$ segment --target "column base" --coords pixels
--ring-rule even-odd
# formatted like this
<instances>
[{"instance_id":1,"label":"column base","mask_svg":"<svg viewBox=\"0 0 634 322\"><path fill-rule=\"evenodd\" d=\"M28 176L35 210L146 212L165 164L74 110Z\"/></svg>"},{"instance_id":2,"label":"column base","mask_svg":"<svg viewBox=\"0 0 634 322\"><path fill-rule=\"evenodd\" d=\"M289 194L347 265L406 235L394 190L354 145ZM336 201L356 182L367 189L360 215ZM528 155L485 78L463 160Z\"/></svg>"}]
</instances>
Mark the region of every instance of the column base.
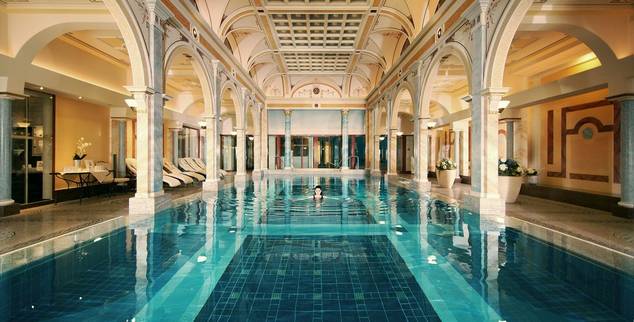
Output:
<instances>
[{"instance_id":1,"label":"column base","mask_svg":"<svg viewBox=\"0 0 634 322\"><path fill-rule=\"evenodd\" d=\"M370 175L376 177L380 177L381 175L381 171L379 170L373 169L372 171L371 169Z\"/></svg>"},{"instance_id":2,"label":"column base","mask_svg":"<svg viewBox=\"0 0 634 322\"><path fill-rule=\"evenodd\" d=\"M21 208L19 204L16 204L12 199L11 201L3 202L0 206L0 218L2 217L14 215L19 213Z\"/></svg>"},{"instance_id":3,"label":"column base","mask_svg":"<svg viewBox=\"0 0 634 322\"><path fill-rule=\"evenodd\" d=\"M634 219L634 205L628 203L620 202L619 202L617 207L615 207L613 211L612 210L613 215L624 218L633 219Z\"/></svg>"},{"instance_id":4,"label":"column base","mask_svg":"<svg viewBox=\"0 0 634 322\"><path fill-rule=\"evenodd\" d=\"M237 174L235 175L234 176L234 183L245 183L247 180L247 175L245 174Z\"/></svg>"},{"instance_id":5,"label":"column base","mask_svg":"<svg viewBox=\"0 0 634 322\"><path fill-rule=\"evenodd\" d=\"M477 213L481 215L505 215L505 201L498 197L491 197L481 196L473 194L469 194L464 196L462 204L462 207L467 210Z\"/></svg>"},{"instance_id":6,"label":"column base","mask_svg":"<svg viewBox=\"0 0 634 322\"><path fill-rule=\"evenodd\" d=\"M132 198L129 199L129 215L152 215L163 210L170 208L172 205L171 198L162 191L148 195L136 195Z\"/></svg>"},{"instance_id":7,"label":"column base","mask_svg":"<svg viewBox=\"0 0 634 322\"><path fill-rule=\"evenodd\" d=\"M254 180L260 180L263 176L263 172L260 170L253 170L251 176L253 181Z\"/></svg>"},{"instance_id":8,"label":"column base","mask_svg":"<svg viewBox=\"0 0 634 322\"><path fill-rule=\"evenodd\" d=\"M215 179L208 180L210 179L203 181L203 187L202 185L203 191L214 192L218 191L220 187L220 180L217 179L213 180Z\"/></svg>"}]
</instances>

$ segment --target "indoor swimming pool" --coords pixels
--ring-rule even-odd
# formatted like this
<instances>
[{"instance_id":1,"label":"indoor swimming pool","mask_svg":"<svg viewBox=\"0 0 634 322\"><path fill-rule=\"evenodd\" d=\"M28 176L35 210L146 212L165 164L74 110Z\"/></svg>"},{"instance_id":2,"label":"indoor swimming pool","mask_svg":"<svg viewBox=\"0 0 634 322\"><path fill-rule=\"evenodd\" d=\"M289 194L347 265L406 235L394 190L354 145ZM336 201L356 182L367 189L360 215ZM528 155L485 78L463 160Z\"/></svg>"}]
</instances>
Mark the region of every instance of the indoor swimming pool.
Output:
<instances>
[{"instance_id":1,"label":"indoor swimming pool","mask_svg":"<svg viewBox=\"0 0 634 322\"><path fill-rule=\"evenodd\" d=\"M634 279L632 275L580 256L530 236L505 224L504 219L486 218L411 190L405 184L389 183L383 179L304 176L269 178L239 186L227 187L216 193L182 203L149 219L134 221L105 235L79 243L66 250L3 272L0 276L0 321L391 321L633 321ZM323 201L312 200L312 188L320 184L326 193Z\"/></svg>"}]
</instances>

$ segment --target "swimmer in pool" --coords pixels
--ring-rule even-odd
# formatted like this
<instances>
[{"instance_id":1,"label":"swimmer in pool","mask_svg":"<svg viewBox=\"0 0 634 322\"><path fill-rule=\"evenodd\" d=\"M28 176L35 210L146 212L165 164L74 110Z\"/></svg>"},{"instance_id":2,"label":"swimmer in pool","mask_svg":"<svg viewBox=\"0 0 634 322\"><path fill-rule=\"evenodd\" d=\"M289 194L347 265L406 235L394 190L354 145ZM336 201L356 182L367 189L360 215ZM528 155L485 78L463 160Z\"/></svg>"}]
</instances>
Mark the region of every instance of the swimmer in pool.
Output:
<instances>
[{"instance_id":1,"label":"swimmer in pool","mask_svg":"<svg viewBox=\"0 0 634 322\"><path fill-rule=\"evenodd\" d=\"M317 185L314 189L313 199L316 200L323 200L324 196L321 186Z\"/></svg>"}]
</instances>

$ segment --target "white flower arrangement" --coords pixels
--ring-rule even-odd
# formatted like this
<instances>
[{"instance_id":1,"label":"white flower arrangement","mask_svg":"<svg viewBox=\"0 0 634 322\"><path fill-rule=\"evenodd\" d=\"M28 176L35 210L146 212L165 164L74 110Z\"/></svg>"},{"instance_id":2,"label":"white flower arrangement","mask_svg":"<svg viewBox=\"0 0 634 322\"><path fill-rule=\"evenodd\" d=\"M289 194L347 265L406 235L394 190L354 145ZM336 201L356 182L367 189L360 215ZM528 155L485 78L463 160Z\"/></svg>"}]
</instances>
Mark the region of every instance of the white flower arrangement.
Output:
<instances>
[{"instance_id":1,"label":"white flower arrangement","mask_svg":"<svg viewBox=\"0 0 634 322\"><path fill-rule=\"evenodd\" d=\"M537 175L537 171L531 168L529 169L523 168L517 161L510 159L499 159L498 166L498 176L533 176Z\"/></svg>"},{"instance_id":2,"label":"white flower arrangement","mask_svg":"<svg viewBox=\"0 0 634 322\"><path fill-rule=\"evenodd\" d=\"M527 176L537 176L538 174L537 170L533 168L529 168L525 170L526 177Z\"/></svg>"},{"instance_id":3,"label":"white flower arrangement","mask_svg":"<svg viewBox=\"0 0 634 322\"><path fill-rule=\"evenodd\" d=\"M436 169L439 170L453 170L457 168L457 167L456 163L452 160L444 158L444 159L438 161L436 165Z\"/></svg>"},{"instance_id":4,"label":"white flower arrangement","mask_svg":"<svg viewBox=\"0 0 634 322\"><path fill-rule=\"evenodd\" d=\"M82 137L77 141L76 145L76 149L75 154L73 158L75 160L81 160L86 157L87 148L93 144L85 141L84 137Z\"/></svg>"}]
</instances>

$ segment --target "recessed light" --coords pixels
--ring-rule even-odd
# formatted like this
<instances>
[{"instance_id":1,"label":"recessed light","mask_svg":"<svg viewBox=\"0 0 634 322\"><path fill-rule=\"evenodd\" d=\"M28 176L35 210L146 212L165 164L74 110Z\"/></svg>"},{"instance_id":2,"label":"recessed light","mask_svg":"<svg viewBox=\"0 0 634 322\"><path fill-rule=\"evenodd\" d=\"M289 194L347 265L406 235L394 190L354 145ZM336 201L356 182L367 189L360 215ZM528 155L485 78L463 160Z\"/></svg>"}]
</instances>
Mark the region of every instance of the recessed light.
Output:
<instances>
[{"instance_id":1,"label":"recessed light","mask_svg":"<svg viewBox=\"0 0 634 322\"><path fill-rule=\"evenodd\" d=\"M84 98L81 96L79 96L78 99L82 100Z\"/></svg>"},{"instance_id":2,"label":"recessed light","mask_svg":"<svg viewBox=\"0 0 634 322\"><path fill-rule=\"evenodd\" d=\"M40 90L44 90L44 87L42 86L39 87Z\"/></svg>"}]
</instances>

